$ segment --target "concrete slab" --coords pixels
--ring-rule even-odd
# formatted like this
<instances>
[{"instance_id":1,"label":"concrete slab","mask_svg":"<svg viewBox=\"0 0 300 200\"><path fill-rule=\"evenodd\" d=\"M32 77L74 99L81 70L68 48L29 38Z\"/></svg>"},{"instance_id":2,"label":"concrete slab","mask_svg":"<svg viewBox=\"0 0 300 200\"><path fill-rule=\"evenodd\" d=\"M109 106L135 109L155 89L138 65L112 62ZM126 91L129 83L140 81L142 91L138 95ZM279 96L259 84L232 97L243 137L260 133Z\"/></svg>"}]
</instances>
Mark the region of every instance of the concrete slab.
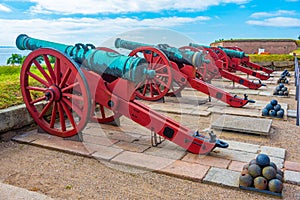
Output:
<instances>
[{"instance_id":1,"label":"concrete slab","mask_svg":"<svg viewBox=\"0 0 300 200\"><path fill-rule=\"evenodd\" d=\"M10 185L2 183L0 183L0 199L7 200L53 200L52 198L48 197L45 195L35 192L27 190L23 188L17 187Z\"/></svg>"},{"instance_id":2,"label":"concrete slab","mask_svg":"<svg viewBox=\"0 0 300 200\"><path fill-rule=\"evenodd\" d=\"M296 118L297 116L297 111L295 110L287 110L287 116L289 117Z\"/></svg>"},{"instance_id":3,"label":"concrete slab","mask_svg":"<svg viewBox=\"0 0 300 200\"><path fill-rule=\"evenodd\" d=\"M255 118L238 116L230 115L222 115L221 117L211 123L211 128L213 129L217 129L233 131L244 133L258 134L261 135L268 135L270 131L272 123L272 119Z\"/></svg>"},{"instance_id":4,"label":"concrete slab","mask_svg":"<svg viewBox=\"0 0 300 200\"><path fill-rule=\"evenodd\" d=\"M160 172L168 174L182 178L188 179L196 181L202 181L207 172L210 168L209 166L200 165L195 163L190 163L178 160L179 161L176 161L170 165L158 171Z\"/></svg>"},{"instance_id":5,"label":"concrete slab","mask_svg":"<svg viewBox=\"0 0 300 200\"><path fill-rule=\"evenodd\" d=\"M217 168L212 166L203 180L204 182L208 182L216 184L219 184L232 187L239 187L239 180L240 172L230 170L226 169Z\"/></svg>"},{"instance_id":6,"label":"concrete slab","mask_svg":"<svg viewBox=\"0 0 300 200\"><path fill-rule=\"evenodd\" d=\"M226 141L229 145L228 149L236 150L241 151L249 152L252 153L256 153L254 154L258 153L260 147L261 146L252 144L240 142L229 140L231 141Z\"/></svg>"},{"instance_id":7,"label":"concrete slab","mask_svg":"<svg viewBox=\"0 0 300 200\"><path fill-rule=\"evenodd\" d=\"M111 161L114 163L123 164L140 168L150 170L157 171L155 170L160 170L168 166L174 162L176 161L173 159L164 158L156 156L148 155L142 153L132 152L125 151L120 154L113 159Z\"/></svg>"},{"instance_id":8,"label":"concrete slab","mask_svg":"<svg viewBox=\"0 0 300 200\"><path fill-rule=\"evenodd\" d=\"M122 152L123 152L123 149L113 147L109 147L100 145L92 144L85 144L86 148L90 150L88 151L94 152L90 155L93 157L97 159L108 161L112 159L118 155Z\"/></svg>"},{"instance_id":9,"label":"concrete slab","mask_svg":"<svg viewBox=\"0 0 300 200\"><path fill-rule=\"evenodd\" d=\"M260 153L263 153L270 156L270 157L274 157L284 159L286 154L286 150L282 148L275 147L265 146L261 146L259 150Z\"/></svg>"},{"instance_id":10,"label":"concrete slab","mask_svg":"<svg viewBox=\"0 0 300 200\"><path fill-rule=\"evenodd\" d=\"M300 172L291 171L289 170L285 170L284 173L284 178L285 182L297 185L300 185Z\"/></svg>"}]
</instances>

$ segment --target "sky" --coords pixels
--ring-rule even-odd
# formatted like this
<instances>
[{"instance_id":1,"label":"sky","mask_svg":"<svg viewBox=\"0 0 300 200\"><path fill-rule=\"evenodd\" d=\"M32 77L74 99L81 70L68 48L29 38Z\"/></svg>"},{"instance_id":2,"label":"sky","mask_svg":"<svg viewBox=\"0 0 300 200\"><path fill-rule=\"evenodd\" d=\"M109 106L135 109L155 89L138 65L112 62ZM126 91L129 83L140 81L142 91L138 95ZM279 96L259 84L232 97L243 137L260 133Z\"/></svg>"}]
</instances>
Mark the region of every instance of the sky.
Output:
<instances>
[{"instance_id":1,"label":"sky","mask_svg":"<svg viewBox=\"0 0 300 200\"><path fill-rule=\"evenodd\" d=\"M151 29L146 37L151 37L156 34L154 30L167 30L177 34L171 37L173 41L179 38L178 34L191 39L200 44L208 45L216 40L223 39L276 38L298 39L300 35L300 0L179 0L70 0L0 0L0 46L15 46L15 39L20 34L26 34L31 37L68 44L83 43L91 43L98 46L104 43L114 36L126 33L128 31L132 34L139 32L140 29L144 30ZM166 33L164 37L170 37Z\"/></svg>"}]
</instances>

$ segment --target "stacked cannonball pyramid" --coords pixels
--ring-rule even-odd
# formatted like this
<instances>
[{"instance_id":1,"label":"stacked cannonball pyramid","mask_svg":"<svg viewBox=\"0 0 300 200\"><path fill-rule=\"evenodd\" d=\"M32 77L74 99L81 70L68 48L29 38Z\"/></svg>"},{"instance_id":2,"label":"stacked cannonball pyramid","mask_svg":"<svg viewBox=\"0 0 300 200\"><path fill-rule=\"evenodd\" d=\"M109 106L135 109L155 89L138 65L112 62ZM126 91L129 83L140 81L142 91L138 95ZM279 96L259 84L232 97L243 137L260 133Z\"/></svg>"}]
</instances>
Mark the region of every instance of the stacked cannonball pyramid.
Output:
<instances>
[{"instance_id":1,"label":"stacked cannonball pyramid","mask_svg":"<svg viewBox=\"0 0 300 200\"><path fill-rule=\"evenodd\" d=\"M280 79L279 77L278 83L284 83L288 84L289 82L287 78L288 77L290 77L291 76L289 72L287 72L289 71L285 69L282 73Z\"/></svg>"},{"instance_id":2,"label":"stacked cannonball pyramid","mask_svg":"<svg viewBox=\"0 0 300 200\"><path fill-rule=\"evenodd\" d=\"M282 109L280 104L277 103L279 102L275 99L274 99L270 101L271 102L267 104L266 107L262 109L262 115L265 116L269 116L274 117L283 118L284 114L284 109Z\"/></svg>"},{"instance_id":3,"label":"stacked cannonball pyramid","mask_svg":"<svg viewBox=\"0 0 300 200\"><path fill-rule=\"evenodd\" d=\"M290 95L289 94L288 88L282 83L279 83L279 84L275 89L273 93L273 95L286 96Z\"/></svg>"},{"instance_id":4,"label":"stacked cannonball pyramid","mask_svg":"<svg viewBox=\"0 0 300 200\"><path fill-rule=\"evenodd\" d=\"M256 159L251 160L248 164L244 165L243 169L239 178L239 185L245 187L253 187L259 190L267 190L271 192L277 193L281 193L283 188L283 174L281 170L277 167L275 163L271 162L269 156L265 154L261 154L257 155Z\"/></svg>"}]
</instances>

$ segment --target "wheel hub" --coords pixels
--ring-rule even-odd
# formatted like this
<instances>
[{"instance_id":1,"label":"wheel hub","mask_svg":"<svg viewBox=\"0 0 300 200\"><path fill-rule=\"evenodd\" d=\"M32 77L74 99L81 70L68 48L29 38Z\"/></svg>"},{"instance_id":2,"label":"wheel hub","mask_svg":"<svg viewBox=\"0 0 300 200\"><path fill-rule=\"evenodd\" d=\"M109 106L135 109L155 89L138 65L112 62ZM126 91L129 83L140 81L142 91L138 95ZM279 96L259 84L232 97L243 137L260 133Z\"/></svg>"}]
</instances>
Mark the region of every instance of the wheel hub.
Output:
<instances>
[{"instance_id":1,"label":"wheel hub","mask_svg":"<svg viewBox=\"0 0 300 200\"><path fill-rule=\"evenodd\" d=\"M59 87L55 85L51 85L45 92L45 94L46 100L51 101L59 101L61 99L62 95L61 91Z\"/></svg>"}]
</instances>

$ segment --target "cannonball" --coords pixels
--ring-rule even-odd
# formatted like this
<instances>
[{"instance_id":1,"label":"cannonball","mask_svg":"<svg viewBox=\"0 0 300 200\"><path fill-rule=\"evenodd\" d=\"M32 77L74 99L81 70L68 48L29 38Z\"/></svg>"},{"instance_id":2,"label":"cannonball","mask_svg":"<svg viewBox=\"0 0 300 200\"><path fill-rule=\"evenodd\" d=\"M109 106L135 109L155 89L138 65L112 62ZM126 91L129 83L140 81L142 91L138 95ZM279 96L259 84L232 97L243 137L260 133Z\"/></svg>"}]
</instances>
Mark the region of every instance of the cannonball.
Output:
<instances>
[{"instance_id":1,"label":"cannonball","mask_svg":"<svg viewBox=\"0 0 300 200\"><path fill-rule=\"evenodd\" d=\"M281 193L283 188L283 184L280 180L276 179L273 179L269 181L268 186L270 191L273 192L277 193Z\"/></svg>"},{"instance_id":2,"label":"cannonball","mask_svg":"<svg viewBox=\"0 0 300 200\"><path fill-rule=\"evenodd\" d=\"M261 153L262 154L258 154L256 157L256 161L258 165L262 167L269 166L270 164L270 159L268 155Z\"/></svg>"},{"instance_id":3,"label":"cannonball","mask_svg":"<svg viewBox=\"0 0 300 200\"><path fill-rule=\"evenodd\" d=\"M254 187L257 189L264 190L266 189L268 185L268 181L263 177L261 176L259 176L255 178L254 181Z\"/></svg>"}]
</instances>

